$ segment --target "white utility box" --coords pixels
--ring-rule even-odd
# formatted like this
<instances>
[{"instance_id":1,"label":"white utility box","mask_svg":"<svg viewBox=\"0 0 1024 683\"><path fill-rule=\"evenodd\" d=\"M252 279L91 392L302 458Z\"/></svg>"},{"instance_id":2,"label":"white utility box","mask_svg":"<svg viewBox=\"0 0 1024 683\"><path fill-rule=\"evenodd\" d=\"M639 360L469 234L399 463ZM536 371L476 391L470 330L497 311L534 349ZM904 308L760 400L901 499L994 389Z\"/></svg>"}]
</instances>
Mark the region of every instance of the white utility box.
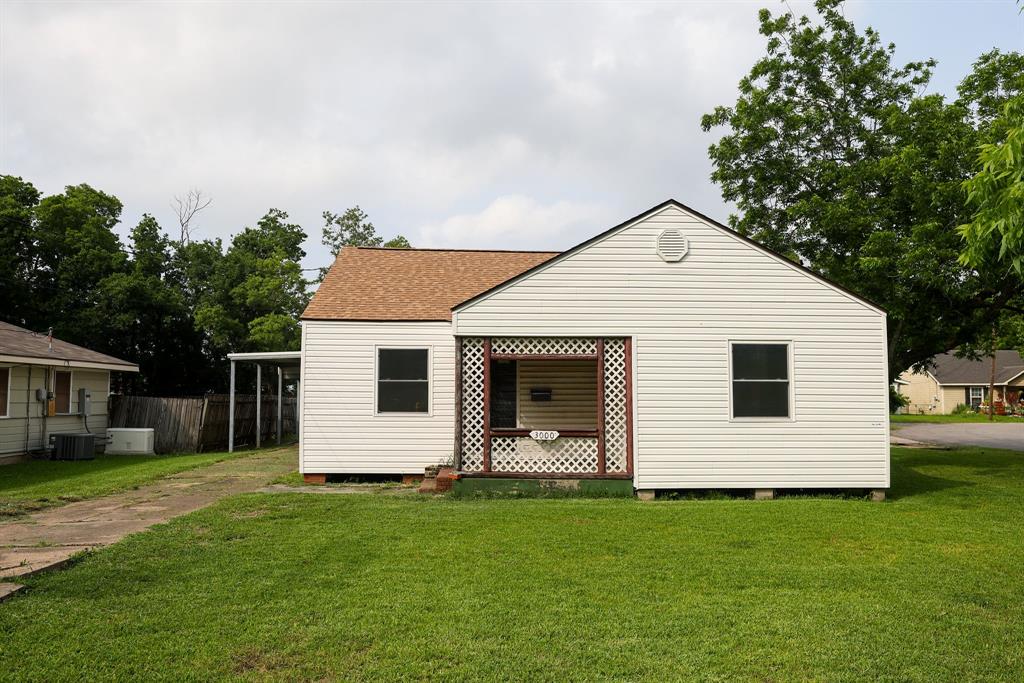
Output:
<instances>
[{"instance_id":1,"label":"white utility box","mask_svg":"<svg viewBox=\"0 0 1024 683\"><path fill-rule=\"evenodd\" d=\"M106 454L154 454L154 428L109 428L107 431Z\"/></svg>"}]
</instances>

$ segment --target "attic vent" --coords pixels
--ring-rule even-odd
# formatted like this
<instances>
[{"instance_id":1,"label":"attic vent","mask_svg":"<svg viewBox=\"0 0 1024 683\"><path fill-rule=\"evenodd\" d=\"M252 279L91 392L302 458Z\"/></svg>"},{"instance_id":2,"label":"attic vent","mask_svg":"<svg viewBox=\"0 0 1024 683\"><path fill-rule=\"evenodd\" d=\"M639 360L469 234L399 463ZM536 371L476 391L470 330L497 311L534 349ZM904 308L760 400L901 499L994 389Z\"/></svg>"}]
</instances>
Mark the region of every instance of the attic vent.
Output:
<instances>
[{"instance_id":1,"label":"attic vent","mask_svg":"<svg viewBox=\"0 0 1024 683\"><path fill-rule=\"evenodd\" d=\"M677 229L669 229L662 232L659 236L657 242L657 252L660 258L667 262L676 262L681 261L688 251L688 242L685 236Z\"/></svg>"}]
</instances>

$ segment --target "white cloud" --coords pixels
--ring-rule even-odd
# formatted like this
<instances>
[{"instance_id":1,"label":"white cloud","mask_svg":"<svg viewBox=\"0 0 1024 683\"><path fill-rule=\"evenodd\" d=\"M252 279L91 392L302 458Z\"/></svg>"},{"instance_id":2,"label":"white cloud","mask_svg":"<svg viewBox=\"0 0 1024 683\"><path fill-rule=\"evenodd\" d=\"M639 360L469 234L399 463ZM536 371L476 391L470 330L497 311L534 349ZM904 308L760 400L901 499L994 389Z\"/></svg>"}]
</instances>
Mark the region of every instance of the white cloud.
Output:
<instances>
[{"instance_id":1,"label":"white cloud","mask_svg":"<svg viewBox=\"0 0 1024 683\"><path fill-rule=\"evenodd\" d=\"M310 233L308 266L325 263L328 253L318 242L322 212L361 204L382 233L418 236L418 226L435 226L420 239L482 245L482 233L457 229L460 220L487 215L502 229L487 235L487 246L521 246L523 233L540 249L576 242L575 226L600 217L596 231L672 196L721 219L727 211L709 177L706 149L717 137L699 130L700 114L735 100L736 84L764 49L755 15L764 2L602 3L452 3L20 2L0 0L0 171L22 175L48 194L85 181L122 199L127 226L149 211L169 230L173 220L167 201L193 185L214 196L214 205L199 218L200 236L227 236L254 222L271 206L285 210ZM547 219L547 228L536 233L532 224L511 229L501 214ZM790 3L799 13L809 4Z\"/></svg>"},{"instance_id":2,"label":"white cloud","mask_svg":"<svg viewBox=\"0 0 1024 683\"><path fill-rule=\"evenodd\" d=\"M531 198L520 195L510 195L496 199L480 212L452 216L438 223L428 224L419 228L412 238L416 245L426 247L482 248L516 248L530 250L540 250L551 248L562 250L606 228L604 222L610 219L608 207L602 205L568 201L559 201L549 204L543 204Z\"/></svg>"}]
</instances>

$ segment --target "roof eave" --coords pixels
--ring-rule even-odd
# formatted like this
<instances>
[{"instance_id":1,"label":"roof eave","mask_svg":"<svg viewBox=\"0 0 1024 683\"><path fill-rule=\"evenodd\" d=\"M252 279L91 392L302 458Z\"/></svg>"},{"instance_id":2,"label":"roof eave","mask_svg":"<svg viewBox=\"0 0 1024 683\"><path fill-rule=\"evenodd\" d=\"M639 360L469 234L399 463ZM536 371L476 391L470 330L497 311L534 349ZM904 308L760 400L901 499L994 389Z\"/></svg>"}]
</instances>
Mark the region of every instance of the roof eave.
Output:
<instances>
[{"instance_id":1,"label":"roof eave","mask_svg":"<svg viewBox=\"0 0 1024 683\"><path fill-rule=\"evenodd\" d=\"M450 318L360 318L322 317L304 317L299 318L302 321L327 322L357 322L362 323L381 322L428 323L441 322L448 323L452 322Z\"/></svg>"},{"instance_id":2,"label":"roof eave","mask_svg":"<svg viewBox=\"0 0 1024 683\"><path fill-rule=\"evenodd\" d=\"M112 363L96 361L87 361L67 359L62 358L12 354L0 354L0 363L78 368L130 372L139 372L139 365L126 363Z\"/></svg>"}]
</instances>

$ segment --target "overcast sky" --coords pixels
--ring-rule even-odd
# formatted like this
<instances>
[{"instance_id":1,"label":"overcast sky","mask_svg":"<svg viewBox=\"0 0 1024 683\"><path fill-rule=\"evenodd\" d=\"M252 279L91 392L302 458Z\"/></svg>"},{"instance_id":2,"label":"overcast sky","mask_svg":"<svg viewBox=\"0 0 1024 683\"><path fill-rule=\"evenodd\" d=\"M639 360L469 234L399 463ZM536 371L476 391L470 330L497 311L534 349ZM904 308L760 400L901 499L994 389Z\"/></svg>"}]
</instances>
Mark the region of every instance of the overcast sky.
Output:
<instances>
[{"instance_id":1,"label":"overcast sky","mask_svg":"<svg viewBox=\"0 0 1024 683\"><path fill-rule=\"evenodd\" d=\"M711 182L706 149L717 136L701 132L698 118L716 105L734 102L737 82L765 50L756 22L757 8L786 9L776 0L639 4L472 4L288 2L157 3L0 2L0 172L23 176L47 194L84 181L124 202L122 233L148 211L169 231L176 227L169 200L193 186L203 189L215 202L197 221L197 237L225 237L258 220L271 206L287 211L309 233L307 266L324 265L329 253L320 243L321 213L360 204L383 235L405 234L416 247L563 249L672 196L722 221L730 211ZM845 12L861 26L870 24L897 45L899 60L939 59L932 90L951 93L978 54L993 47L1024 50L1024 22L1013 0L927 2L850 2ZM798 14L809 6L791 1Z\"/></svg>"}]
</instances>

